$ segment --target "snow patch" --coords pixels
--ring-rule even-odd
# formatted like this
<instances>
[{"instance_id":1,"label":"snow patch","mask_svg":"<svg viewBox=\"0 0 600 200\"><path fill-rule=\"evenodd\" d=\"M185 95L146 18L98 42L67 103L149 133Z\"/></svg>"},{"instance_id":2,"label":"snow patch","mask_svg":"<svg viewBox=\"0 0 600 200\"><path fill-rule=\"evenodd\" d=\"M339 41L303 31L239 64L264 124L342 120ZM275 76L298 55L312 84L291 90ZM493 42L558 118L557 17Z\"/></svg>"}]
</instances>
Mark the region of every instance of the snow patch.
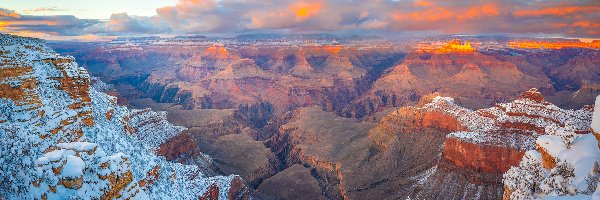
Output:
<instances>
[{"instance_id":1,"label":"snow patch","mask_svg":"<svg viewBox=\"0 0 600 200\"><path fill-rule=\"evenodd\" d=\"M593 115L592 120L591 127L595 132L600 134L600 96L597 96L596 98Z\"/></svg>"}]
</instances>

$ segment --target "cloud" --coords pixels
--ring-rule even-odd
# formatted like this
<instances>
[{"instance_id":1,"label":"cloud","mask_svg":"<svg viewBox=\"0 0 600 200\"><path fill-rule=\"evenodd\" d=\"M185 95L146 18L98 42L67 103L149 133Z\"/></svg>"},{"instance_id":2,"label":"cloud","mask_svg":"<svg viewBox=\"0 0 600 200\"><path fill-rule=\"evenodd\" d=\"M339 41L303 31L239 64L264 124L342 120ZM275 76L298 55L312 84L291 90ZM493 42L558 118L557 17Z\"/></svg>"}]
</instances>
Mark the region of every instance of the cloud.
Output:
<instances>
[{"instance_id":1,"label":"cloud","mask_svg":"<svg viewBox=\"0 0 600 200\"><path fill-rule=\"evenodd\" d=\"M39 32L54 35L73 36L85 34L84 29L99 22L98 20L81 19L68 15L44 16L21 15L9 10L1 9L0 12L0 29L4 32L11 33L30 32L28 33Z\"/></svg>"},{"instance_id":2,"label":"cloud","mask_svg":"<svg viewBox=\"0 0 600 200\"><path fill-rule=\"evenodd\" d=\"M600 6L552 6L536 9L524 9L515 11L514 14L515 16L524 17L547 16L567 16L575 14L578 15L594 13L600 13Z\"/></svg>"},{"instance_id":3,"label":"cloud","mask_svg":"<svg viewBox=\"0 0 600 200\"><path fill-rule=\"evenodd\" d=\"M367 21L361 23L359 27L363 29L371 30L376 29L383 29L389 25L389 22L375 19Z\"/></svg>"},{"instance_id":4,"label":"cloud","mask_svg":"<svg viewBox=\"0 0 600 200\"><path fill-rule=\"evenodd\" d=\"M489 0L476 1L460 0L449 1L441 0L405 0L401 1L389 0L215 0L180 0L175 5L157 8L155 16L145 17L128 15L124 13L115 13L107 20L94 20L88 21L69 16L41 16L21 15L5 9L0 9L0 26L6 29L28 31L45 31L57 35L85 35L89 34L104 35L147 34L192 34L223 33L236 34L261 31L266 32L273 31L294 32L298 33L309 32L351 31L355 33L365 32L387 34L402 32L414 33L427 32L481 34L491 33L524 34L545 34L575 37L600 37L598 29L600 18L600 2L596 0L580 0L576 1L558 0L549 1Z\"/></svg>"},{"instance_id":5,"label":"cloud","mask_svg":"<svg viewBox=\"0 0 600 200\"><path fill-rule=\"evenodd\" d=\"M15 18L17 19L21 17L21 15L17 13L14 12L14 11L1 8L0 9L0 17L7 18Z\"/></svg>"},{"instance_id":6,"label":"cloud","mask_svg":"<svg viewBox=\"0 0 600 200\"><path fill-rule=\"evenodd\" d=\"M66 9L61 9L57 7L41 7L39 8L23 10L23 12L28 13L45 12L57 12L66 11Z\"/></svg>"},{"instance_id":7,"label":"cloud","mask_svg":"<svg viewBox=\"0 0 600 200\"><path fill-rule=\"evenodd\" d=\"M398 9L390 14L392 19L389 26L396 30L411 30L434 31L449 33L499 33L522 34L547 34L577 37L600 37L597 31L590 26L586 27L587 23L582 23L577 21L600 21L600 2L594 1L545 1L533 2L507 1L463 1L459 0L450 2L446 1L418 1L405 9Z\"/></svg>"},{"instance_id":8,"label":"cloud","mask_svg":"<svg viewBox=\"0 0 600 200\"><path fill-rule=\"evenodd\" d=\"M148 17L130 16L126 13L116 13L112 14L109 20L105 22L96 24L88 28L85 32L90 33L97 33L106 35L110 35L133 34L135 33L140 34L149 34L166 33L171 31L167 27L161 26L161 22L155 17Z\"/></svg>"},{"instance_id":9,"label":"cloud","mask_svg":"<svg viewBox=\"0 0 600 200\"><path fill-rule=\"evenodd\" d=\"M152 17L146 17L130 16L125 13L119 13L113 14L109 20L81 19L71 15L54 15L50 16L24 15L18 14L10 10L0 8L0 31L8 33L26 36L35 36L45 38L58 39L62 37L69 39L74 38L86 39L105 38L101 36L114 36L132 34L147 34L166 33L171 31L167 28L160 26L160 20Z\"/></svg>"},{"instance_id":10,"label":"cloud","mask_svg":"<svg viewBox=\"0 0 600 200\"><path fill-rule=\"evenodd\" d=\"M214 32L225 31L232 28L236 29L234 20L239 19L239 15L243 14L243 11L234 5L218 5L219 3L213 0L181 0L174 6L170 6L159 8L157 10L157 17L164 21L167 26L178 32L187 33ZM231 1L227 1L222 3L227 3Z\"/></svg>"}]
</instances>

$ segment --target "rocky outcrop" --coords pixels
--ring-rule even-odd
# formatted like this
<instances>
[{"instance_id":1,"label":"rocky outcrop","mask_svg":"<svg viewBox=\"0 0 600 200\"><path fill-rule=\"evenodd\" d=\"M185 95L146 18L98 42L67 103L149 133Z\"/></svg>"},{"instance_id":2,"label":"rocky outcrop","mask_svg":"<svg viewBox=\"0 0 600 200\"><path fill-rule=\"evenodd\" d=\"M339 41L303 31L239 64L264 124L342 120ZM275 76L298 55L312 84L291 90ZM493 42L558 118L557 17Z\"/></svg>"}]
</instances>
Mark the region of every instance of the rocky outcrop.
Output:
<instances>
[{"instance_id":1,"label":"rocky outcrop","mask_svg":"<svg viewBox=\"0 0 600 200\"><path fill-rule=\"evenodd\" d=\"M182 133L174 137L161 144L157 151L157 154L164 156L167 160L172 161L182 157L186 155L192 155L196 149L196 144L193 139L188 133Z\"/></svg>"},{"instance_id":2,"label":"rocky outcrop","mask_svg":"<svg viewBox=\"0 0 600 200\"><path fill-rule=\"evenodd\" d=\"M534 148L535 134L548 134L545 127L570 127L577 132L587 131L591 113L588 109L576 110L567 110L561 109L544 100L543 96L535 88L522 93L519 98L509 103L498 104L494 107L474 111L460 106L454 99L450 98L427 96L421 100L418 107L404 107L391 112L382 118L378 126L370 130L369 137L383 152L394 151L395 139L400 136L427 137L422 134L434 131L438 134L439 148L433 148L441 156L432 160L435 165L417 172L418 182L408 190L411 197L424 198L437 198L453 196L457 197L482 198L500 198L502 194L501 175L513 166L517 166L526 151ZM418 143L407 144L414 148ZM453 185L451 190L447 185Z\"/></svg>"},{"instance_id":3,"label":"rocky outcrop","mask_svg":"<svg viewBox=\"0 0 600 200\"><path fill-rule=\"evenodd\" d=\"M419 130L426 128L433 128L442 130L446 132L452 132L456 131L467 130L455 117L436 111L427 111L411 107L405 107L392 112L381 119L379 125L369 132L369 136L373 141L375 143L384 148L388 148L388 144L386 144L395 133L404 133L419 132Z\"/></svg>"},{"instance_id":4,"label":"rocky outcrop","mask_svg":"<svg viewBox=\"0 0 600 200\"><path fill-rule=\"evenodd\" d=\"M522 93L519 99L507 104L499 104L493 108L474 111L472 116L461 119L459 115L455 115L468 127L470 132L458 132L449 134L445 144L443 158L459 166L489 173L504 173L512 166L516 166L520 161L526 150L534 149L533 143L535 134L546 134L547 126L558 127L570 126L577 132L584 132L588 129L586 123L590 118L590 112L584 109L575 111L561 109L545 101L543 96L535 89L531 89ZM492 126L485 127L483 123L488 123Z\"/></svg>"},{"instance_id":5,"label":"rocky outcrop","mask_svg":"<svg viewBox=\"0 0 600 200\"><path fill-rule=\"evenodd\" d=\"M0 155L3 161L0 171L3 183L0 188L3 197L10 199L58 199L71 198L94 199L163 198L196 198L214 184L223 190L236 189L232 194L237 196L245 190L235 175L208 177L196 166L171 163L154 154L153 150L161 143L181 132L184 128L166 122L166 113L154 112L149 109L131 110L118 105L115 98L101 92L106 89L106 84L98 81L93 86L86 70L78 66L72 57L58 55L40 40L0 34L0 58L4 64L0 66L0 86L4 89L0 95ZM219 198L228 198L228 194L219 193Z\"/></svg>"},{"instance_id":6,"label":"rocky outcrop","mask_svg":"<svg viewBox=\"0 0 600 200\"><path fill-rule=\"evenodd\" d=\"M466 142L455 138L449 138L444 142L443 156L442 154L443 159L449 161L459 167L465 169L470 169L477 172L491 173L496 174L501 174L507 171L512 166L518 165L525 152L526 151L506 147Z\"/></svg>"},{"instance_id":7,"label":"rocky outcrop","mask_svg":"<svg viewBox=\"0 0 600 200\"><path fill-rule=\"evenodd\" d=\"M238 177L235 177L230 183L230 187L227 191L228 200L247 200L249 199L249 195L248 190L244 184L244 181ZM222 199L220 193L221 187L215 184L214 184L209 187L209 188L203 195L199 197L199 199L204 200L217 200Z\"/></svg>"},{"instance_id":8,"label":"rocky outcrop","mask_svg":"<svg viewBox=\"0 0 600 200\"><path fill-rule=\"evenodd\" d=\"M536 138L536 150L527 151L519 165L511 168L503 175L504 195L505 199L515 199L546 198L552 196L576 196L581 199L588 198L595 198L600 191L597 190L598 164L600 161L600 151L597 147L597 139L590 133L578 134L569 128L557 127L548 127L552 130L550 135L542 135Z\"/></svg>"},{"instance_id":9,"label":"rocky outcrop","mask_svg":"<svg viewBox=\"0 0 600 200\"><path fill-rule=\"evenodd\" d=\"M128 198L136 197L140 191L143 197L143 192L133 180L132 173L130 166L131 164L123 154L119 154L112 156L107 156L103 150L99 148L97 144L84 142L74 142L72 143L61 143L52 151L45 154L37 160L38 169L42 171L44 175L32 181L32 185L39 194L35 194L36 198L47 199L60 198L63 193L70 191L92 192L99 189L101 199ZM99 173L97 174L84 173L89 171Z\"/></svg>"},{"instance_id":10,"label":"rocky outcrop","mask_svg":"<svg viewBox=\"0 0 600 200\"><path fill-rule=\"evenodd\" d=\"M5 180L13 186L32 185L29 194L17 193L3 194L15 198L28 194L32 198L59 198L66 193L97 191L89 196L95 198L112 198L120 196L127 198L147 195L132 180L132 171L126 158L121 154L109 156L95 143L80 142L86 140L85 131L94 128L95 124L90 93L90 78L85 70L77 66L72 57L58 55L44 45L43 41L0 34L4 63L1 69L0 85L6 89L0 95L1 123L3 132L17 134L13 136L2 134L2 140L11 144L4 144L0 152L3 158L20 160L25 159L29 161L15 163L7 162L4 167L18 168L19 180L31 180L29 184L12 179L12 174L4 174ZM17 153L16 155L8 152L13 148L23 148L22 146L36 146L30 149L28 154ZM37 169L43 174L37 177L30 174ZM21 140L17 138L32 138L27 140Z\"/></svg>"}]
</instances>

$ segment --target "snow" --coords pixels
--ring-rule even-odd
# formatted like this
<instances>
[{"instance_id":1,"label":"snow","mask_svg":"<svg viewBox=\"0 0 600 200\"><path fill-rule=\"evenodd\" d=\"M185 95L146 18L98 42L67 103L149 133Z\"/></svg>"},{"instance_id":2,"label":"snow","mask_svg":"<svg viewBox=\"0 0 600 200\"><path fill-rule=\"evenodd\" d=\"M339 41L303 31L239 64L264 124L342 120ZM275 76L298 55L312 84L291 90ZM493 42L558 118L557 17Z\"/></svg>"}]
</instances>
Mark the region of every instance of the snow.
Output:
<instances>
[{"instance_id":1,"label":"snow","mask_svg":"<svg viewBox=\"0 0 600 200\"><path fill-rule=\"evenodd\" d=\"M69 143L61 143L57 144L58 147L66 149L71 149L79 151L89 151L94 149L98 147L98 144L86 142L73 142Z\"/></svg>"},{"instance_id":2,"label":"snow","mask_svg":"<svg viewBox=\"0 0 600 200\"><path fill-rule=\"evenodd\" d=\"M581 195L567 196L549 196L543 199L548 200L590 200L593 198L589 195L583 195L579 194Z\"/></svg>"},{"instance_id":3,"label":"snow","mask_svg":"<svg viewBox=\"0 0 600 200\"><path fill-rule=\"evenodd\" d=\"M543 147L545 151L549 153L552 157L557 157L560 152L565 149L566 149L566 145L564 144L562 140L559 136L551 135L542 135L544 136L539 136L536 142L539 146Z\"/></svg>"},{"instance_id":4,"label":"snow","mask_svg":"<svg viewBox=\"0 0 600 200\"><path fill-rule=\"evenodd\" d=\"M593 135L589 134L585 134L575 141L575 142L571 148L567 148L562 139L558 136L545 135L538 138L537 143L547 151L550 155L558 160L566 162L574 166L575 178L574 183L580 190L584 190L587 185L586 184L585 179L590 172L595 161L600 161L600 151L597 145L597 141Z\"/></svg>"},{"instance_id":5,"label":"snow","mask_svg":"<svg viewBox=\"0 0 600 200\"><path fill-rule=\"evenodd\" d=\"M417 181L416 185L423 185L429 178L432 175L437 171L437 166L435 166L427 170L421 174L411 178L415 180Z\"/></svg>"},{"instance_id":6,"label":"snow","mask_svg":"<svg viewBox=\"0 0 600 200\"><path fill-rule=\"evenodd\" d=\"M72 57L58 55L41 40L0 34L0 69L9 68L24 71L19 76L0 79L0 83L18 87L30 80L35 80L34 89L23 89L26 95L19 99L0 98L0 168L0 196L10 199L40 199L44 194L49 199L98 199L112 187L110 181L100 178L112 174L120 176L130 172L134 178L120 193L121 198L144 199L195 199L206 191L211 184L219 185L220 199L227 199L229 185L236 175L208 177L196 166L167 162L165 158L154 154L154 149L162 142L180 133L184 128L169 123L166 119L165 113L155 112L151 110L130 110L125 107L116 105L116 99L97 90L104 90L108 85L97 81L98 86L91 86L89 92L92 102L83 102L81 98L74 98L60 87L60 79L66 76L73 79L77 83L91 83L89 74L74 61ZM138 180L145 179L148 171L155 167L159 167L159 178L152 184L142 188L137 185ZM92 113L94 125L83 124L81 115ZM67 187L63 181L75 179L78 185ZM42 59L62 59L59 66ZM114 113L111 120L106 120L106 113L112 109ZM75 103L83 103L81 108L68 108ZM137 131L131 133L126 131L127 126ZM57 175L54 169L61 169Z\"/></svg>"},{"instance_id":7,"label":"snow","mask_svg":"<svg viewBox=\"0 0 600 200\"><path fill-rule=\"evenodd\" d=\"M596 133L600 133L600 96L597 96L595 102L594 110L592 120L591 127Z\"/></svg>"},{"instance_id":8,"label":"snow","mask_svg":"<svg viewBox=\"0 0 600 200\"><path fill-rule=\"evenodd\" d=\"M509 188L512 192L511 199L529 199L533 198L550 199L593 199L598 199L600 192L597 190L600 177L598 166L600 162L600 150L598 147L598 142L593 134L576 134L568 127L550 126L545 129L550 135L542 135L537 138L536 144L544 150L556 164L552 169L547 169L542 166L541 161L541 154L535 150L528 151L518 167L513 167L503 175L503 180L504 186Z\"/></svg>"},{"instance_id":9,"label":"snow","mask_svg":"<svg viewBox=\"0 0 600 200\"><path fill-rule=\"evenodd\" d=\"M590 134L586 134L569 149L561 151L557 158L560 160L563 160L574 165L575 173L575 183L578 187L581 190L585 189L585 179L592 169L593 163L600 160L600 150L598 149L597 140Z\"/></svg>"},{"instance_id":10,"label":"snow","mask_svg":"<svg viewBox=\"0 0 600 200\"><path fill-rule=\"evenodd\" d=\"M83 171L85 167L85 162L80 158L76 156L68 155L67 154L66 164L63 166L61 174L62 177L66 177L75 178L79 177L83 175Z\"/></svg>"},{"instance_id":11,"label":"snow","mask_svg":"<svg viewBox=\"0 0 600 200\"><path fill-rule=\"evenodd\" d=\"M585 131L589 130L592 113L586 109L574 110L562 109L548 102L539 102L526 98L520 98L508 103L504 103L498 104L494 107L474 111L458 105L454 99L450 97L443 97L439 96L433 98L431 102L420 108L426 111L435 111L457 118L461 125L467 128L467 130L448 134L447 138L453 138L472 143L493 145L513 148L521 150L530 150L535 148L535 141L538 134L555 134L550 132L560 129L572 131L562 135L567 140L574 140L577 136L573 131ZM513 123L519 126L525 125L532 128L510 128ZM537 127L537 131L532 129Z\"/></svg>"},{"instance_id":12,"label":"snow","mask_svg":"<svg viewBox=\"0 0 600 200\"><path fill-rule=\"evenodd\" d=\"M64 154L64 150L55 150L45 154L45 156L39 159L41 159L41 160L53 162L57 161L62 158L63 154Z\"/></svg>"}]
</instances>

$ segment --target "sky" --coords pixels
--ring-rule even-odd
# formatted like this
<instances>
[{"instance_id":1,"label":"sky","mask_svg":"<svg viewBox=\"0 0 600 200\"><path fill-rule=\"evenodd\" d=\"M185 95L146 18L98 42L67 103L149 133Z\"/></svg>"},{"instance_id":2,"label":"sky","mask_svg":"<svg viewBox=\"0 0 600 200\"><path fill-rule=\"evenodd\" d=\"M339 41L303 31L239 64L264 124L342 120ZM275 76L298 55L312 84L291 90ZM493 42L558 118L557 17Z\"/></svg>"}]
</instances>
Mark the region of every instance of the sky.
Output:
<instances>
[{"instance_id":1,"label":"sky","mask_svg":"<svg viewBox=\"0 0 600 200\"><path fill-rule=\"evenodd\" d=\"M12 10L18 13L26 15L73 15L81 19L109 19L112 13L123 13L125 12L131 15L148 16L156 15L156 8L173 5L178 1L176 0L105 0L101 1L95 0L0 0L0 7Z\"/></svg>"},{"instance_id":2,"label":"sky","mask_svg":"<svg viewBox=\"0 0 600 200\"><path fill-rule=\"evenodd\" d=\"M449 34L497 34L528 36L544 36L578 38L600 38L600 0L481 0L477 1L463 0L270 0L74 0L0 0L0 32L59 40L98 40L121 36L144 35L184 35L194 34L217 35L232 35L250 33L340 33L390 35Z\"/></svg>"}]
</instances>

